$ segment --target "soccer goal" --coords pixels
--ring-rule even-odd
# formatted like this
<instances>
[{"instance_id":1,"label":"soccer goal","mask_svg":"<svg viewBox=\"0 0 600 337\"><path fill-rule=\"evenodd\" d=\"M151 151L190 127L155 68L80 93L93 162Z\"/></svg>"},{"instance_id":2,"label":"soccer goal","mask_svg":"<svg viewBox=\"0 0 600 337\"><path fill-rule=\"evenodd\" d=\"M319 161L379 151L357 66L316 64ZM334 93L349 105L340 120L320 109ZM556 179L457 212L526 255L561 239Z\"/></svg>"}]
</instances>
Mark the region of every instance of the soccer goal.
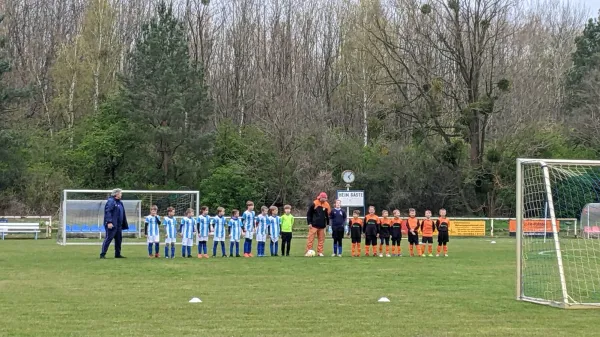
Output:
<instances>
[{"instance_id":1,"label":"soccer goal","mask_svg":"<svg viewBox=\"0 0 600 337\"><path fill-rule=\"evenodd\" d=\"M100 245L105 237L105 230L103 222L105 205L112 190L63 190L60 213L60 225L57 236L57 242L62 245ZM123 244L146 244L143 238L144 230L144 219L150 212L151 205L156 205L161 218L167 214L167 207L174 207L176 221L184 216L187 209L192 208L198 215L199 207L199 191L162 191L140 190L123 190L121 198L129 225L129 229L123 231Z\"/></svg>"},{"instance_id":2,"label":"soccer goal","mask_svg":"<svg viewBox=\"0 0 600 337\"><path fill-rule=\"evenodd\" d=\"M600 308L600 240L598 235L588 235L600 226L600 210L592 206L600 201L600 161L582 160L561 160L517 159L516 191L517 247L517 299L564 308ZM578 220L579 227L568 234L560 220L574 218Z\"/></svg>"}]
</instances>

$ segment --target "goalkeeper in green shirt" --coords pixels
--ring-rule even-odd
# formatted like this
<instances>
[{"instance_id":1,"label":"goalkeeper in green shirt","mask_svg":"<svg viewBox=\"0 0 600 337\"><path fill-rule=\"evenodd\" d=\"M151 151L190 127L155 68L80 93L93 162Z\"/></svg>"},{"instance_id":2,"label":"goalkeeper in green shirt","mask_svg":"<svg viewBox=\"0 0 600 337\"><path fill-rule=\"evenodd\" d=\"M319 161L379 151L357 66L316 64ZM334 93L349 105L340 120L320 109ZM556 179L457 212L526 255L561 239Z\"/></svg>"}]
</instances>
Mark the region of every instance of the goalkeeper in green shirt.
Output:
<instances>
[{"instance_id":1,"label":"goalkeeper in green shirt","mask_svg":"<svg viewBox=\"0 0 600 337\"><path fill-rule=\"evenodd\" d=\"M281 216L281 240L282 238L281 255L284 256L289 256L290 249L292 236L292 232L294 223L294 217L291 213L291 205L284 205L284 215Z\"/></svg>"}]
</instances>

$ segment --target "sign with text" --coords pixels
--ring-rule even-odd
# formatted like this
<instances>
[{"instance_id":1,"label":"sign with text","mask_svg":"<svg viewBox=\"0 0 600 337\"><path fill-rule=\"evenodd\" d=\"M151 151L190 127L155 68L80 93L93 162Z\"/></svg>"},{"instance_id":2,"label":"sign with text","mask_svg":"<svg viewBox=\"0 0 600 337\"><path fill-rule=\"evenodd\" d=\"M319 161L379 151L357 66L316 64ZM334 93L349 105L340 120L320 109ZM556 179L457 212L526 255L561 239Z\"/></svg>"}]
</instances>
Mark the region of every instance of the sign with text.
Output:
<instances>
[{"instance_id":1,"label":"sign with text","mask_svg":"<svg viewBox=\"0 0 600 337\"><path fill-rule=\"evenodd\" d=\"M336 198L340 200L342 207L364 207L365 203L364 202L364 191L360 190L352 190L348 191L344 190L338 190L336 194Z\"/></svg>"},{"instance_id":2,"label":"sign with text","mask_svg":"<svg viewBox=\"0 0 600 337\"><path fill-rule=\"evenodd\" d=\"M537 234L552 233L552 226L551 219L533 219L523 220L523 231L525 235L534 233ZM516 233L517 227L516 220L509 220L509 232ZM557 220L556 223L557 227L557 231L560 231L560 221Z\"/></svg>"},{"instance_id":3,"label":"sign with text","mask_svg":"<svg viewBox=\"0 0 600 337\"><path fill-rule=\"evenodd\" d=\"M486 222L483 220L458 220L450 219L450 225L449 232L450 236L485 236L485 228Z\"/></svg>"}]
</instances>

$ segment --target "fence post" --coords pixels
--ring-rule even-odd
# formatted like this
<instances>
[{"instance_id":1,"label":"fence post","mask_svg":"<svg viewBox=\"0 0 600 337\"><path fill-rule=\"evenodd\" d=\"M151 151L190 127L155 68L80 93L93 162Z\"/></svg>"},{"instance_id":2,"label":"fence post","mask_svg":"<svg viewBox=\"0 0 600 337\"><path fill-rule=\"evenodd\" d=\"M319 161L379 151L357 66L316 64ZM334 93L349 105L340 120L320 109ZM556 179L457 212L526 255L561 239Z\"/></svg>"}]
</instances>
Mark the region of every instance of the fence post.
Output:
<instances>
[{"instance_id":1,"label":"fence post","mask_svg":"<svg viewBox=\"0 0 600 337\"><path fill-rule=\"evenodd\" d=\"M492 217L491 221L491 225L490 234L492 238L494 235L494 220Z\"/></svg>"}]
</instances>

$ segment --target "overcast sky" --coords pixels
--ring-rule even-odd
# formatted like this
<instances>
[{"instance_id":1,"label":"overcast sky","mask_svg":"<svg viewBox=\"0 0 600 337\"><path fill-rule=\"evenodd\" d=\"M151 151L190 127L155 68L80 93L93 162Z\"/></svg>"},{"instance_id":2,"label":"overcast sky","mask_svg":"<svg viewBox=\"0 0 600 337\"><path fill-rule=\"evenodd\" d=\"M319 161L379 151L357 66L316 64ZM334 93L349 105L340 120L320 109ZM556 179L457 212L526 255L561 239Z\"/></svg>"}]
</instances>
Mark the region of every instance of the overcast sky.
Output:
<instances>
[{"instance_id":1,"label":"overcast sky","mask_svg":"<svg viewBox=\"0 0 600 337\"><path fill-rule=\"evenodd\" d=\"M589 7L590 11L590 15L593 17L597 17L598 15L598 10L600 10L600 0L571 0L575 2L579 1ZM571 1L569 0L563 0L566 1Z\"/></svg>"}]
</instances>

